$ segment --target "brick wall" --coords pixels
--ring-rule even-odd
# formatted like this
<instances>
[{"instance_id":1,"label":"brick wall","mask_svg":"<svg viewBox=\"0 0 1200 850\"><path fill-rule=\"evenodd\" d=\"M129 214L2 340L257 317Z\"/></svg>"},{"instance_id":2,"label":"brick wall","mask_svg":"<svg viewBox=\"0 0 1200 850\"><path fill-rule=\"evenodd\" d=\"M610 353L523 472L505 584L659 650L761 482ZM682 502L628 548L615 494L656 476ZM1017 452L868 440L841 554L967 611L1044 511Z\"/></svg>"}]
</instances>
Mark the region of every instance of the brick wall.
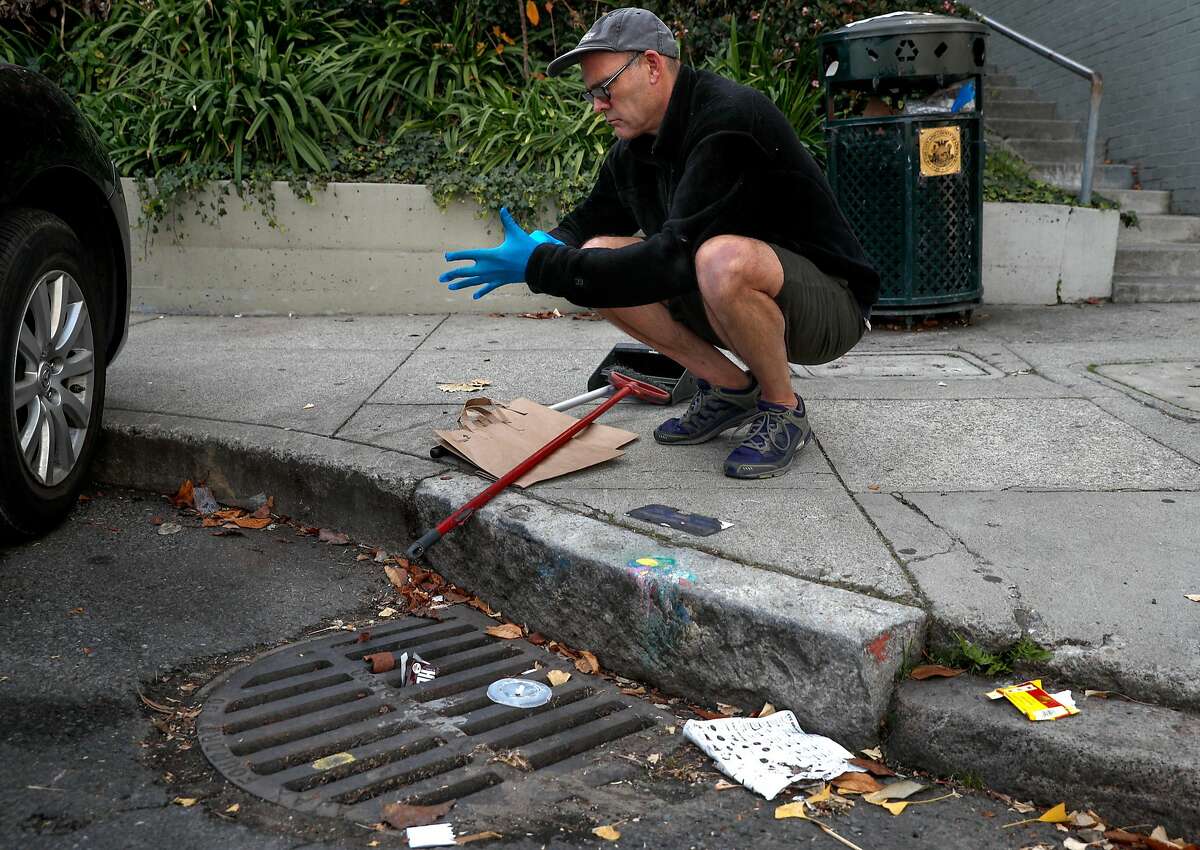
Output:
<instances>
[{"instance_id":1,"label":"brick wall","mask_svg":"<svg viewBox=\"0 0 1200 850\"><path fill-rule=\"evenodd\" d=\"M1174 211L1200 215L1200 0L976 0L972 5L979 12L1103 74L1104 90L1097 140L1098 157L1138 166L1142 188L1172 190ZM1089 101L1089 82L992 31L989 40L989 64L1017 77L1018 84L1036 89L1039 98L1057 101L1059 118L1080 120L1085 128Z\"/></svg>"}]
</instances>

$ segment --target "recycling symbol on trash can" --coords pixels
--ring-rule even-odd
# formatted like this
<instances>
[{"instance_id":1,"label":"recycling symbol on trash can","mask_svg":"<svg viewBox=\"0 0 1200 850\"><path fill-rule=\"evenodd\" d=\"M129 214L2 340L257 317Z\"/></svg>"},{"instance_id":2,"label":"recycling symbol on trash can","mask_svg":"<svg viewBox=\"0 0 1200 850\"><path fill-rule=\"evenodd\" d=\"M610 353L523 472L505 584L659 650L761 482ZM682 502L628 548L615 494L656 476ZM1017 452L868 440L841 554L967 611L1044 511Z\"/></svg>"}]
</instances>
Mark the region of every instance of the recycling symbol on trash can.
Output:
<instances>
[{"instance_id":1,"label":"recycling symbol on trash can","mask_svg":"<svg viewBox=\"0 0 1200 850\"><path fill-rule=\"evenodd\" d=\"M895 51L898 61L903 62L910 62L916 59L919 51L913 40L907 39L902 39Z\"/></svg>"}]
</instances>

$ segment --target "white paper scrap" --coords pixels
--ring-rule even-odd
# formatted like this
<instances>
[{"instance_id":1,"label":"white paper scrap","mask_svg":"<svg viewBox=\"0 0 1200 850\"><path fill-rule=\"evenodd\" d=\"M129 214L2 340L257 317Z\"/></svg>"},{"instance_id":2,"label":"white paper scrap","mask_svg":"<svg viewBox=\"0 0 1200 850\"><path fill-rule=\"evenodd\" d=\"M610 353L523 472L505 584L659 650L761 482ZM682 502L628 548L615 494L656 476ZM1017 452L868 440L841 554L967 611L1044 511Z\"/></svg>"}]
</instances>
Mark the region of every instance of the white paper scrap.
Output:
<instances>
[{"instance_id":1,"label":"white paper scrap","mask_svg":"<svg viewBox=\"0 0 1200 850\"><path fill-rule=\"evenodd\" d=\"M780 711L763 718L733 718L704 721L689 720L684 726L684 735L710 757L721 771L746 787L770 800L791 783L801 780L827 780L849 771L863 771L847 761L854 755L829 738L803 732L792 711Z\"/></svg>"},{"instance_id":2,"label":"white paper scrap","mask_svg":"<svg viewBox=\"0 0 1200 850\"><path fill-rule=\"evenodd\" d=\"M410 848L415 848L449 846L455 846L456 842L452 824L444 823L432 825L411 827L406 829L406 836Z\"/></svg>"},{"instance_id":3,"label":"white paper scrap","mask_svg":"<svg viewBox=\"0 0 1200 850\"><path fill-rule=\"evenodd\" d=\"M1050 694L1051 697L1059 702L1063 705L1072 708L1077 708L1076 704L1073 698L1071 690L1066 690L1056 693Z\"/></svg>"}]
</instances>

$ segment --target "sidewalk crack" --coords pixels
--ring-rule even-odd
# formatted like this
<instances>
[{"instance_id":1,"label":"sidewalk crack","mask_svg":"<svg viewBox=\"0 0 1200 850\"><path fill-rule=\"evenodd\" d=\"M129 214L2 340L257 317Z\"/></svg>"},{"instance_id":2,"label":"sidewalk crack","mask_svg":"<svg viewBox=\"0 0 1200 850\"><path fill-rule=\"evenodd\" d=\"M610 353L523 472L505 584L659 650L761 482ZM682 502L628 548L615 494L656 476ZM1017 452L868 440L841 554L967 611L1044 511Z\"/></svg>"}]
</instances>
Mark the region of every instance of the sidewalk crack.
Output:
<instances>
[{"instance_id":1,"label":"sidewalk crack","mask_svg":"<svg viewBox=\"0 0 1200 850\"><path fill-rule=\"evenodd\" d=\"M414 348L405 355L392 371L387 374L364 398L359 404L329 435L333 438L337 438L341 430L365 407L368 402L399 370L449 318L449 314L445 314L439 321L420 341Z\"/></svg>"}]
</instances>

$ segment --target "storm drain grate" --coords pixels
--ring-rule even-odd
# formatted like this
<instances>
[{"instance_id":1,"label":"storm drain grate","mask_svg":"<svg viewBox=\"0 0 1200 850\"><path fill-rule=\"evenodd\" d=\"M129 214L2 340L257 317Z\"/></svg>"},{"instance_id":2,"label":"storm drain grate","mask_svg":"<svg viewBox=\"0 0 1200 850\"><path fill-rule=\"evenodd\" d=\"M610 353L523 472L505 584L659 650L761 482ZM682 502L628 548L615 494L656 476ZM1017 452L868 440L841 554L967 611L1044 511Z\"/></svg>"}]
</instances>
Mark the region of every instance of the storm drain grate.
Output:
<instances>
[{"instance_id":1,"label":"storm drain grate","mask_svg":"<svg viewBox=\"0 0 1200 850\"><path fill-rule=\"evenodd\" d=\"M674 746L656 728L672 722L670 716L594 677L581 675L560 659L521 641L499 640L484 633L495 622L464 606L456 606L440 621L406 617L371 628L368 641L358 642L359 633L345 631L277 649L230 673L209 695L197 720L198 739L205 756L227 779L251 794L306 813L346 817L361 823L378 822L382 804L398 801L429 805L521 782L522 796L548 799L564 772L587 770L587 753L599 758L607 745L620 740L625 750L659 750ZM485 695L488 684L512 675L545 682L550 668L572 672L569 682L554 688L551 703L530 710L496 705ZM362 660L363 655L385 651L418 653L440 671L432 681L400 688L400 670L375 675Z\"/></svg>"}]
</instances>

